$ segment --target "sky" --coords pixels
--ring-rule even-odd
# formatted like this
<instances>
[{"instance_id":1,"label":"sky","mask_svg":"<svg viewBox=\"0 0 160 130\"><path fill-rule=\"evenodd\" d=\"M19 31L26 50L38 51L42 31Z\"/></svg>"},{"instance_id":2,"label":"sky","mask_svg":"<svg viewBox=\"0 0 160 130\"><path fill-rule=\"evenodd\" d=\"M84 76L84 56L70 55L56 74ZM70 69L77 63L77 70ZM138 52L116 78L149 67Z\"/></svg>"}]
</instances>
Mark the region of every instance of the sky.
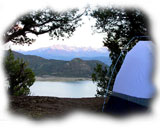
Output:
<instances>
[{"instance_id":1,"label":"sky","mask_svg":"<svg viewBox=\"0 0 160 130\"><path fill-rule=\"evenodd\" d=\"M15 45L12 43L11 42L5 45L6 50L7 49L10 48L14 50L23 50L25 51L30 50L34 50L40 48L53 46L51 45L65 45L75 47L86 47L99 48L103 47L103 41L102 43L104 36L105 38L105 34L99 33L94 33L93 29L90 27L93 26L95 23L95 19L91 18L90 21L87 16L83 16L81 21L85 23L80 27L79 26L70 38L65 38L65 40L59 40L55 39L51 40L51 39L48 35L48 34L39 35L38 37L36 36L33 37L36 38L36 41L32 44L30 46L26 45L22 46L23 45Z\"/></svg>"}]
</instances>

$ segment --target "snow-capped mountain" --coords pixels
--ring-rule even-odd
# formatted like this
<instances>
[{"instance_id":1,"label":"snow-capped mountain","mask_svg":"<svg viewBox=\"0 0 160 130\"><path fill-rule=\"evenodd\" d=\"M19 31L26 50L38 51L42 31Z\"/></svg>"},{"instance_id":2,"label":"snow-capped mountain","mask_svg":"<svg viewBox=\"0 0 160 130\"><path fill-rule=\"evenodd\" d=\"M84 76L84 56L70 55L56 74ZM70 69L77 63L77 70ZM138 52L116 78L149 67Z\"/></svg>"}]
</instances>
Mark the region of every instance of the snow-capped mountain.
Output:
<instances>
[{"instance_id":1,"label":"snow-capped mountain","mask_svg":"<svg viewBox=\"0 0 160 130\"><path fill-rule=\"evenodd\" d=\"M50 59L63 60L67 61L71 60L75 58L80 58L86 60L99 60L104 62L105 63L110 64L111 62L111 60L109 58L109 53L107 49L103 47L104 48L99 48L97 49L89 47L77 47L62 45L53 45L53 46L29 51L16 51L25 55L34 55L42 57L46 59ZM101 59L103 60L100 60Z\"/></svg>"}]
</instances>

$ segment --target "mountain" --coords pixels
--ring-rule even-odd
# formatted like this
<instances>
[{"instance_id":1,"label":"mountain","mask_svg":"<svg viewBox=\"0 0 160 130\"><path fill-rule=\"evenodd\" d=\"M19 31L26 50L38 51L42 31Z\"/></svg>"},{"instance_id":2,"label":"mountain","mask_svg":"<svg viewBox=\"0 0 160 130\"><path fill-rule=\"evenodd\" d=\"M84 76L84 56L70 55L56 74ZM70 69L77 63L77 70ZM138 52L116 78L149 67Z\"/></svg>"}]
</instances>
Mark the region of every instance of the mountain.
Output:
<instances>
[{"instance_id":1,"label":"mountain","mask_svg":"<svg viewBox=\"0 0 160 130\"><path fill-rule=\"evenodd\" d=\"M30 68L32 69L36 76L47 76L64 77L85 77L90 78L93 71L96 66L96 64L101 64L104 66L106 66L103 62L95 60L83 60L79 58L75 58L70 61L55 60L51 59L45 59L41 57L37 56L29 55L24 55L20 53L14 52L13 53L15 57L16 58L20 58L24 59L24 61L28 62Z\"/></svg>"},{"instance_id":2,"label":"mountain","mask_svg":"<svg viewBox=\"0 0 160 130\"><path fill-rule=\"evenodd\" d=\"M53 45L53 46L29 51L17 51L25 55L32 55L39 56L46 59L51 59L60 60L69 61L75 58L79 58L83 60L98 60L103 62L108 65L112 64L111 63L111 61L109 57L109 53L107 49L103 47L104 48L93 49L95 48L87 47L72 47L64 45Z\"/></svg>"}]
</instances>

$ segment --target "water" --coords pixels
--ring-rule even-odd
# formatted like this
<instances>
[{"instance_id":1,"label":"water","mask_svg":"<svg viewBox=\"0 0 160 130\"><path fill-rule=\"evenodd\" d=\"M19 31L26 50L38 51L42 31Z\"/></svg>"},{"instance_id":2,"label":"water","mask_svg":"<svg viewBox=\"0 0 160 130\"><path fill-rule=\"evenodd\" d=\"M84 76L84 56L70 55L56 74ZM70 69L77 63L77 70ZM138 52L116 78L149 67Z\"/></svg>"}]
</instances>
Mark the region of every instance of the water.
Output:
<instances>
[{"instance_id":1,"label":"water","mask_svg":"<svg viewBox=\"0 0 160 130\"><path fill-rule=\"evenodd\" d=\"M30 87L31 95L34 96L46 96L61 97L74 98L91 97L95 97L97 87L96 84L91 81L81 81L65 82L59 82L43 81L37 81Z\"/></svg>"}]
</instances>

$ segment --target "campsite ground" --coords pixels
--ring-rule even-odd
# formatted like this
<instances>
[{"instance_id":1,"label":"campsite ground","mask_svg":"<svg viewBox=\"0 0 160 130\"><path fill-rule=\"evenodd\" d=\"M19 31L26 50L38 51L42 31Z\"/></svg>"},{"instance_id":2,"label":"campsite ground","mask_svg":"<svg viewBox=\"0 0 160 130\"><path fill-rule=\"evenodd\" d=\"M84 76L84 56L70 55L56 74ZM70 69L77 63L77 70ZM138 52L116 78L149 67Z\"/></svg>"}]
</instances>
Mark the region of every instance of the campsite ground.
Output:
<instances>
[{"instance_id":1,"label":"campsite ground","mask_svg":"<svg viewBox=\"0 0 160 130\"><path fill-rule=\"evenodd\" d=\"M12 112L16 114L19 114L24 115L28 117L30 117L34 119L43 119L46 117L62 117L66 115L75 110L84 110L92 112L101 112L102 106L104 99L102 98L66 98L48 97L29 96L13 96L15 97L10 97L10 105L9 107Z\"/></svg>"}]
</instances>

